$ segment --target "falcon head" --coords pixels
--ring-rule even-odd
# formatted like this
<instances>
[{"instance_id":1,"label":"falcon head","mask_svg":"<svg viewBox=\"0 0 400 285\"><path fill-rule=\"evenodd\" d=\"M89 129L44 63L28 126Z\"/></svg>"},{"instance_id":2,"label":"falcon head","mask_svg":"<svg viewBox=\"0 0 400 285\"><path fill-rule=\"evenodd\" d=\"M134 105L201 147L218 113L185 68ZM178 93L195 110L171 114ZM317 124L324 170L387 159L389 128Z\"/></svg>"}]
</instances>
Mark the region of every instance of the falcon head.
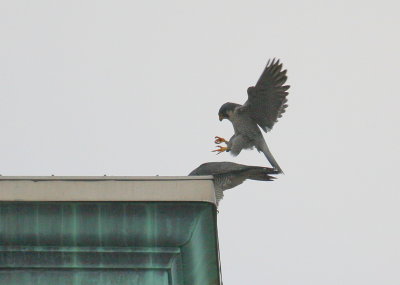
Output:
<instances>
[{"instance_id":1,"label":"falcon head","mask_svg":"<svg viewBox=\"0 0 400 285\"><path fill-rule=\"evenodd\" d=\"M224 119L226 119L230 120L230 118L234 111L236 107L241 106L241 105L234 103L228 102L224 104L220 107L218 114L220 122L221 121Z\"/></svg>"}]
</instances>

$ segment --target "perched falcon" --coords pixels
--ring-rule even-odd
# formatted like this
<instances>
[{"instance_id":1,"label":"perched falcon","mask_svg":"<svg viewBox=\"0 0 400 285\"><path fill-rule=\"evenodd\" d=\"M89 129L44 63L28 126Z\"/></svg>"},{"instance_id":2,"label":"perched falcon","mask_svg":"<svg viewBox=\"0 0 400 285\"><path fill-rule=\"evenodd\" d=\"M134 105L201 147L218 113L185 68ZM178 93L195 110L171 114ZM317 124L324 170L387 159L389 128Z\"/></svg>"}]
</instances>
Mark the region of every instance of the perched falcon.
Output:
<instances>
[{"instance_id":1,"label":"perched falcon","mask_svg":"<svg viewBox=\"0 0 400 285\"><path fill-rule=\"evenodd\" d=\"M219 120L228 119L233 124L234 134L228 141L220 137L216 137L215 143L219 144L224 142L228 145L225 147L219 146L214 152L221 153L225 151L229 152L236 157L240 153L242 149L252 149L254 146L259 152L262 151L274 169L283 172L271 153L264 139L259 127L265 132L270 131L273 127L278 118L280 118L285 111L286 107L289 85L284 85L287 79L286 70L282 70L282 64L277 60L273 59L272 61L269 60L256 85L248 88L248 99L244 105L229 102L222 105L219 111Z\"/></svg>"},{"instance_id":2,"label":"perched falcon","mask_svg":"<svg viewBox=\"0 0 400 285\"><path fill-rule=\"evenodd\" d=\"M214 185L217 203L217 206L223 197L223 191L229 189L233 188L243 183L247 179L265 181L271 181L276 178L269 175L274 174L279 174L278 171L271 168L255 166L250 166L228 162L209 162L201 165L192 171L188 176L211 175L214 177Z\"/></svg>"}]
</instances>

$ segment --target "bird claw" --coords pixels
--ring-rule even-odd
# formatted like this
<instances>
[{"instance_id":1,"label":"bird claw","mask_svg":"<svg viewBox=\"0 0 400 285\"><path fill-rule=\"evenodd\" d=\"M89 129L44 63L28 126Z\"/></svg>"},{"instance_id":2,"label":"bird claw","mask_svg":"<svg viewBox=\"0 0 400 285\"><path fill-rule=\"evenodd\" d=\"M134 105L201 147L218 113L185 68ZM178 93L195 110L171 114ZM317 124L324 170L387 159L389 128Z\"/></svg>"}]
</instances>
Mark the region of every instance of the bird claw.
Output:
<instances>
[{"instance_id":1,"label":"bird claw","mask_svg":"<svg viewBox=\"0 0 400 285\"><path fill-rule=\"evenodd\" d=\"M216 154L221 154L223 152L228 151L228 147L223 147L219 145L217 147L218 149L211 151L214 152L219 152Z\"/></svg>"},{"instance_id":2,"label":"bird claw","mask_svg":"<svg viewBox=\"0 0 400 285\"><path fill-rule=\"evenodd\" d=\"M215 136L215 142L214 140L215 144L227 143L227 142L224 138L217 136Z\"/></svg>"}]
</instances>

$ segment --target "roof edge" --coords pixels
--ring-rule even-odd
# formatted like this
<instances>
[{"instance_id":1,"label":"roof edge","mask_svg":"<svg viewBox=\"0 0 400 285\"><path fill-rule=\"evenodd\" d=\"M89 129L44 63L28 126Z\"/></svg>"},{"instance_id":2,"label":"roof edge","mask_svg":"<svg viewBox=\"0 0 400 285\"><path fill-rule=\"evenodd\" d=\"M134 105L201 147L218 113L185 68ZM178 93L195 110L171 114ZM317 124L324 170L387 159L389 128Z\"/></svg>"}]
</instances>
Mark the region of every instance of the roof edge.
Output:
<instances>
[{"instance_id":1,"label":"roof edge","mask_svg":"<svg viewBox=\"0 0 400 285\"><path fill-rule=\"evenodd\" d=\"M108 180L115 181L160 181L183 180L212 180L214 176L0 176L0 181L8 180L18 180L41 181L110 181Z\"/></svg>"}]
</instances>

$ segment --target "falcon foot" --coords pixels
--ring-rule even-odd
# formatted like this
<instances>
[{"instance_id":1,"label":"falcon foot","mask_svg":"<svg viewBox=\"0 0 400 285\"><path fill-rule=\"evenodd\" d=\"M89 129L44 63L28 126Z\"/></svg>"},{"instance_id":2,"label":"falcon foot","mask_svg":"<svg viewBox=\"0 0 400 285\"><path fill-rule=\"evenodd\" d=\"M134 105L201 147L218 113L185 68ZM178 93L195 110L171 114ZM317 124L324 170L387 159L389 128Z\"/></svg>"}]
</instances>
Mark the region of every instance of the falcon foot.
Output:
<instances>
[{"instance_id":1,"label":"falcon foot","mask_svg":"<svg viewBox=\"0 0 400 285\"><path fill-rule=\"evenodd\" d=\"M211 151L214 152L219 152L216 154L221 154L221 153L226 151L227 153L229 150L229 148L227 147L223 147L218 145L217 147L218 149Z\"/></svg>"},{"instance_id":2,"label":"falcon foot","mask_svg":"<svg viewBox=\"0 0 400 285\"><path fill-rule=\"evenodd\" d=\"M227 143L227 142L224 138L217 136L215 136L215 142L214 140L215 144Z\"/></svg>"}]
</instances>

